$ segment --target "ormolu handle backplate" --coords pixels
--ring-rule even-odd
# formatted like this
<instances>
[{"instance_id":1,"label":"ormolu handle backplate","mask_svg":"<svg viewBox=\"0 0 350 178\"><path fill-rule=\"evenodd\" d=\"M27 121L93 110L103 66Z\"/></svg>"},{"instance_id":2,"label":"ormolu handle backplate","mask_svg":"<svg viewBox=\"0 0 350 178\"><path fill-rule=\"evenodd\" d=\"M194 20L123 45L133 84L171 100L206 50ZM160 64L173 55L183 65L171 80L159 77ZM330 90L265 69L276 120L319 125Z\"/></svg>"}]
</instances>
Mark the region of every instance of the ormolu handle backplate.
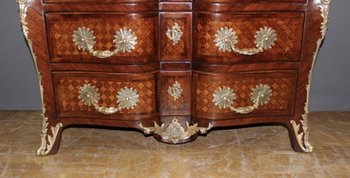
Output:
<instances>
[{"instance_id":1,"label":"ormolu handle backplate","mask_svg":"<svg viewBox=\"0 0 350 178\"><path fill-rule=\"evenodd\" d=\"M236 108L233 106L233 102L236 98L237 97L235 92L231 88L226 86L220 87L214 91L213 96L213 101L212 99L213 104L221 109L224 109L229 108L233 111L237 113L243 114L247 114L252 112L260 106L268 103L272 95L272 91L270 87L267 85L259 84L261 85L257 85L253 90L252 88L251 97L252 102L253 100L253 104L252 106L240 107Z\"/></svg>"},{"instance_id":2,"label":"ormolu handle backplate","mask_svg":"<svg viewBox=\"0 0 350 178\"><path fill-rule=\"evenodd\" d=\"M94 86L90 84L84 84L84 86L80 87L79 95L79 99L84 103L84 105L90 106L94 106L97 111L104 114L113 114L118 112L124 109L134 109L134 107L138 105L139 99L139 95L138 95L136 90L135 89L126 87L118 91L117 98L118 107L117 108L113 107L106 107L100 106L99 107L98 102L100 99L100 95L97 88Z\"/></svg>"},{"instance_id":3,"label":"ormolu handle backplate","mask_svg":"<svg viewBox=\"0 0 350 178\"><path fill-rule=\"evenodd\" d=\"M96 38L93 33L93 31L88 28L84 27L79 27L78 29L74 31L72 36L75 44L78 48L79 49L88 51L90 54L96 57L101 58L106 58L111 57L121 52L130 52L135 49L135 47L137 43L137 37L135 33L130 29L120 29L115 33L113 42L115 46L115 49L111 51L109 50L102 51L96 50L94 50L94 46L96 43L95 38Z\"/></svg>"},{"instance_id":4,"label":"ormolu handle backplate","mask_svg":"<svg viewBox=\"0 0 350 178\"><path fill-rule=\"evenodd\" d=\"M277 38L276 32L270 27L265 27L256 32L255 38L255 42L256 48L251 48L239 49L234 46L238 43L238 38L235 31L232 28L224 27L216 31L214 42L220 52L221 51L226 52L226 51L230 52L232 51L239 54L246 55L254 55L273 47Z\"/></svg>"}]
</instances>

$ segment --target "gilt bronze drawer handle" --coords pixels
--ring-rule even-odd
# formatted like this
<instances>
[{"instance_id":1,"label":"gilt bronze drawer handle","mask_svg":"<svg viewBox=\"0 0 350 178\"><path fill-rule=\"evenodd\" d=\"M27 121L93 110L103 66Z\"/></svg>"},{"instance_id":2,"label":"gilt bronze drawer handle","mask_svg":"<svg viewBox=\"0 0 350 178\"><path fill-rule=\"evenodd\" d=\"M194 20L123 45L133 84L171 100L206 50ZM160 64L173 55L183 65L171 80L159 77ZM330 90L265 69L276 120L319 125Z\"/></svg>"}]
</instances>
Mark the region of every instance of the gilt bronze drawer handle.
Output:
<instances>
[{"instance_id":1,"label":"gilt bronze drawer handle","mask_svg":"<svg viewBox=\"0 0 350 178\"><path fill-rule=\"evenodd\" d=\"M178 121L176 117L174 117L171 123L165 128L164 122L160 127L155 121L154 123L154 127L144 127L141 122L140 124L139 122L139 127L144 133L148 135L153 133L158 135L162 137L161 138L166 140L170 140L175 144L182 140L185 140L198 133L199 131L201 134L205 134L214 126L210 123L207 127L198 127L197 123L190 126L188 122L186 120L186 125L187 129L185 132L185 129Z\"/></svg>"},{"instance_id":2,"label":"gilt bronze drawer handle","mask_svg":"<svg viewBox=\"0 0 350 178\"><path fill-rule=\"evenodd\" d=\"M232 51L239 54L246 55L254 55L264 51L271 48L275 45L275 41L277 40L277 35L274 29L265 26L264 28L260 28L260 30L256 32L255 38L255 42L256 48L252 48L238 49L234 46L238 43L238 38L235 31L232 28L224 27L216 31L214 42L217 47L219 51L226 52L226 51L230 52Z\"/></svg>"},{"instance_id":3,"label":"gilt bronze drawer handle","mask_svg":"<svg viewBox=\"0 0 350 178\"><path fill-rule=\"evenodd\" d=\"M111 57L121 52L123 53L126 52L130 52L135 49L135 47L137 43L137 37L135 33L130 29L120 29L115 33L113 42L115 47L115 49L111 51L112 50L106 50L102 51L96 50L93 49L96 43L95 38L96 38L93 33L93 31L88 28L84 27L79 27L78 29L74 31L72 36L75 44L79 50L87 51L92 55L99 58L106 58Z\"/></svg>"},{"instance_id":4,"label":"gilt bronze drawer handle","mask_svg":"<svg viewBox=\"0 0 350 178\"><path fill-rule=\"evenodd\" d=\"M226 86L220 87L214 91L213 96L213 101L212 99L213 104L221 109L224 109L229 108L233 111L237 113L243 114L247 114L253 112L256 108L257 110L259 106L267 104L269 102L272 95L272 91L270 87L271 86L261 84L257 86L253 89L252 90L251 95L251 99L253 103L253 105L252 106L240 107L236 108L233 106L233 102L237 97L236 93L231 88Z\"/></svg>"},{"instance_id":5,"label":"gilt bronze drawer handle","mask_svg":"<svg viewBox=\"0 0 350 178\"><path fill-rule=\"evenodd\" d=\"M166 35L171 41L172 39L173 45L174 45L178 44L181 39L181 38L183 34L183 32L182 32L180 27L175 21L175 23L172 27L172 28L167 30Z\"/></svg>"},{"instance_id":6,"label":"gilt bronze drawer handle","mask_svg":"<svg viewBox=\"0 0 350 178\"><path fill-rule=\"evenodd\" d=\"M104 114L113 114L118 112L124 109L134 109L138 104L139 100L139 96L136 89L125 87L118 91L117 98L118 107L117 108L113 107L107 107L99 106L98 103L100 99L100 95L97 88L94 86L90 84L84 84L84 86L80 87L79 95L79 99L82 101L84 105L89 106L94 106L97 111Z\"/></svg>"}]
</instances>

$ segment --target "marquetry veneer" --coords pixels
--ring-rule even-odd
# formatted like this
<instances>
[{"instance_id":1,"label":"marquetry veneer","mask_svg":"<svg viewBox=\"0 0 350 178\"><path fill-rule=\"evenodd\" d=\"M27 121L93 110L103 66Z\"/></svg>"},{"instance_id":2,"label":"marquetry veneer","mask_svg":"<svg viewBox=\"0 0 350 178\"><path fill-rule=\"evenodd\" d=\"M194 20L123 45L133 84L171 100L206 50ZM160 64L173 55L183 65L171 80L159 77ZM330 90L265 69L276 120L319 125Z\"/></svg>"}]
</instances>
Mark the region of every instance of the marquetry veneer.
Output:
<instances>
[{"instance_id":1,"label":"marquetry veneer","mask_svg":"<svg viewBox=\"0 0 350 178\"><path fill-rule=\"evenodd\" d=\"M32 53L38 74L43 104L43 127L41 137L42 142L37 152L38 155L55 154L58 150L63 129L70 125L87 125L121 127L138 129L162 142L174 144L192 141L199 135L219 127L264 124L277 124L285 126L288 130L293 150L300 152L312 152L312 147L308 141L309 131L307 123L309 89L311 74L318 50L326 32L330 0L184 0L178 1L166 0L18 0L23 31Z\"/></svg>"}]
</instances>

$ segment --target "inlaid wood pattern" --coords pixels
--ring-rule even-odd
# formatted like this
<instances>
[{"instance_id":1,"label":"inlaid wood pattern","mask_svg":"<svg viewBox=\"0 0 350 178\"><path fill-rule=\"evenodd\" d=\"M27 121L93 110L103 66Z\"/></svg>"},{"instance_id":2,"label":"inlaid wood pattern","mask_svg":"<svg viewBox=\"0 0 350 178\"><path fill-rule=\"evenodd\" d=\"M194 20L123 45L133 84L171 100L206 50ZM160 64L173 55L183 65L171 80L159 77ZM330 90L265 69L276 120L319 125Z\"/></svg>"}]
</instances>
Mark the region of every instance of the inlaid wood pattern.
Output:
<instances>
[{"instance_id":1,"label":"inlaid wood pattern","mask_svg":"<svg viewBox=\"0 0 350 178\"><path fill-rule=\"evenodd\" d=\"M195 113L201 116L207 116L211 114L224 115L234 115L237 117L243 117L248 115L236 114L229 109L221 109L212 103L214 91L218 88L225 86L230 87L236 93L237 99L233 101L233 106L237 108L238 107L252 106L251 94L252 90L257 85L262 84L270 86L272 93L270 101L249 115L254 115L258 114L260 115L267 114L271 115L278 114L292 114L292 106L294 102L296 76L296 72L287 72L285 73L261 73L239 74L235 74L231 75L229 74L215 75L195 73L194 76L194 109Z\"/></svg>"},{"instance_id":2,"label":"inlaid wood pattern","mask_svg":"<svg viewBox=\"0 0 350 178\"><path fill-rule=\"evenodd\" d=\"M185 105L186 105L183 91L181 95L178 100L177 98L176 100L169 94L166 95L166 101L168 108L166 109L175 110L181 110L185 109ZM168 78L168 79L164 85L163 83L163 90L167 89L172 86L175 82L176 80L181 86L181 87L189 85L187 84L189 83L184 81L184 80L177 77L175 79L175 77L173 78Z\"/></svg>"},{"instance_id":3,"label":"inlaid wood pattern","mask_svg":"<svg viewBox=\"0 0 350 178\"><path fill-rule=\"evenodd\" d=\"M161 21L162 25L160 26L161 30L161 43L160 41L161 49L161 60L169 61L170 60L182 61L185 60L190 60L191 56L191 26L192 20L191 22L192 17L191 13L165 13L161 15ZM181 31L183 32L182 36L180 40L177 44L174 45L173 43L166 35L167 30L172 28L175 23L177 23L180 27Z\"/></svg>"},{"instance_id":4,"label":"inlaid wood pattern","mask_svg":"<svg viewBox=\"0 0 350 178\"><path fill-rule=\"evenodd\" d=\"M191 73L189 72L162 72L161 75L161 92L160 103L161 113L165 115L189 115L191 111L190 112L191 102ZM173 86L173 85L176 81L181 85L182 91L181 95L178 99L174 100L174 96L173 98L168 92L168 88Z\"/></svg>"},{"instance_id":5,"label":"inlaid wood pattern","mask_svg":"<svg viewBox=\"0 0 350 178\"><path fill-rule=\"evenodd\" d=\"M156 26L157 22L156 15L133 15L135 16L124 14L97 15L89 14L48 14L47 16L50 53L52 62L96 62L119 63L143 63L151 60L155 60L156 52L155 42L156 40ZM93 57L87 51L79 50L73 41L72 35L74 31L78 29L78 27L86 27L91 29L94 33L96 43L94 47L95 50L114 50L115 48L113 41L114 39L115 32L122 28L131 29L137 35L137 43L134 50L124 53L120 52L113 57L105 59L101 59Z\"/></svg>"},{"instance_id":6,"label":"inlaid wood pattern","mask_svg":"<svg viewBox=\"0 0 350 178\"><path fill-rule=\"evenodd\" d=\"M57 154L63 129L57 130L56 126L62 128L72 125L92 125L134 128L139 128L140 123L147 127L163 123L168 126L176 116L182 126L186 126L186 121L204 128L209 126L220 127L270 123L284 125L288 130L293 150L300 152L310 152L312 149L308 141L307 112L309 78L315 55L323 36L328 20L329 0L196 0L167 0L161 1L145 0L19 0L22 26L34 57L39 76L43 102L43 111L44 121L39 155ZM82 26L90 28L96 37L96 43L94 50L114 50L113 42L115 31L121 28L128 28L135 32L138 39L136 49L131 52L118 54L112 57L104 59L93 57L86 52L77 49L72 38L73 31ZM238 55L232 52L219 52L214 43L215 33L222 27L232 28L237 34L238 38L237 48L254 48L255 34L260 28L269 27L275 30L277 35L277 42L272 48L253 56ZM108 115L96 112L94 108L86 106L79 99L79 88L87 83L94 85L100 94L99 106L110 107L117 107L116 97L118 90L127 87L136 89L140 97L137 107L131 110L124 110L120 113ZM219 87L227 86L233 89L237 96L233 103L234 107L252 106L251 91L259 84L268 85L272 93L271 99L248 114L238 114L227 109L220 109L212 103L214 91ZM165 33L175 22L179 24L184 33L179 46L172 46L171 41L167 39ZM167 94L167 90L177 80L183 89L183 95L178 100L174 100ZM169 128L169 133L176 137L176 129L181 132L182 128ZM198 135L196 134L178 143L193 141ZM160 137L155 134L155 138L164 142Z\"/></svg>"},{"instance_id":7,"label":"inlaid wood pattern","mask_svg":"<svg viewBox=\"0 0 350 178\"><path fill-rule=\"evenodd\" d=\"M297 3L304 3L307 1L305 0L244 0L244 2L268 2L270 3L275 2L273 3L280 2L287 2L292 3L290 2ZM238 3L243 1L241 0L196 0L201 3L209 2L213 2L230 3ZM45 0L48 1L79 1L77 0Z\"/></svg>"},{"instance_id":8,"label":"inlaid wood pattern","mask_svg":"<svg viewBox=\"0 0 350 178\"><path fill-rule=\"evenodd\" d=\"M197 21L195 21L196 32L195 39L195 56L207 61L223 63L243 62L245 63L249 62L288 61L298 61L300 58L301 43L302 39L303 21L304 17L303 13L296 13L279 13L243 14L231 14L227 13L219 15L205 14L198 14L196 17ZM223 27L232 28L238 37L238 42L235 46L239 49L248 48L255 48L255 33L265 26L270 27L276 31L277 35L277 40L272 48L253 56L248 56L237 54L233 52L223 52L219 51L214 42L216 31Z\"/></svg>"},{"instance_id":9,"label":"inlaid wood pattern","mask_svg":"<svg viewBox=\"0 0 350 178\"><path fill-rule=\"evenodd\" d=\"M136 90L139 97L139 101L134 109L124 110L120 113L116 114L142 114L155 112L155 92L156 82L153 75L144 75L146 76L138 75L104 75L104 77L98 77L90 75L83 74L77 75L61 75L59 74L54 76L55 80L56 96L57 108L59 115L64 116L71 116L78 113L82 111L89 113L96 112L94 106L86 106L79 98L79 92L80 88L85 84L89 83L97 88L100 95L100 99L98 103L99 106L110 107L118 107L117 99L117 95L118 91L125 87L132 88Z\"/></svg>"},{"instance_id":10,"label":"inlaid wood pattern","mask_svg":"<svg viewBox=\"0 0 350 178\"><path fill-rule=\"evenodd\" d=\"M44 3L96 3L96 0L43 0ZM97 3L125 3L130 2L130 0L98 0ZM150 1L157 1L155 0L132 0L132 2L139 2L141 3L147 1L145 2Z\"/></svg>"}]
</instances>

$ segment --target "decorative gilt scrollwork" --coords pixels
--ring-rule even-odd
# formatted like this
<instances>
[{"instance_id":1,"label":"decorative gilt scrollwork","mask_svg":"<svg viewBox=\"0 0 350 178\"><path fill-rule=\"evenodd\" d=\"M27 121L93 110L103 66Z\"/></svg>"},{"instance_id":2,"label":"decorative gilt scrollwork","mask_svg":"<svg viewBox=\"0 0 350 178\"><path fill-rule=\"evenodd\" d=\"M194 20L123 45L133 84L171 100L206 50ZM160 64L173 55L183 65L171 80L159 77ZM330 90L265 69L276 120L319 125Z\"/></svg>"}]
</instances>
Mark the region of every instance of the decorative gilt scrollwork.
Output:
<instances>
[{"instance_id":1,"label":"decorative gilt scrollwork","mask_svg":"<svg viewBox=\"0 0 350 178\"><path fill-rule=\"evenodd\" d=\"M320 7L321 11L321 15L323 19L322 25L321 27L321 31L322 35L321 40L323 40L326 34L326 32L328 28L329 17L330 5L332 2L332 0L321 0L322 5L321 3Z\"/></svg>"},{"instance_id":2,"label":"decorative gilt scrollwork","mask_svg":"<svg viewBox=\"0 0 350 178\"><path fill-rule=\"evenodd\" d=\"M17 0L17 2L19 5L20 17L20 21L22 25L22 30L24 35L27 40L28 38L28 29L26 20L28 7L29 7L29 0Z\"/></svg>"},{"instance_id":3,"label":"decorative gilt scrollwork","mask_svg":"<svg viewBox=\"0 0 350 178\"><path fill-rule=\"evenodd\" d=\"M232 51L239 54L246 55L254 55L264 51L271 48L275 45L275 41L277 40L277 35L275 31L271 27L267 27L265 26L264 28L260 28L260 30L256 32L255 38L255 42L256 48L237 49L235 46L238 42L238 38L235 31L232 28L224 27L218 30L215 36L214 42L220 52L221 51L226 52L226 51L230 52Z\"/></svg>"},{"instance_id":4,"label":"decorative gilt scrollwork","mask_svg":"<svg viewBox=\"0 0 350 178\"><path fill-rule=\"evenodd\" d=\"M54 126L49 127L49 124L48 119L45 115L46 109L44 101L44 88L42 84L42 77L40 71L38 70L37 59L36 55L34 52L32 42L30 38L29 37L29 30L27 21L26 21L28 9L30 5L31 1L29 0L16 0L19 5L20 21L22 25L22 29L24 36L27 41L33 60L37 73L39 82L39 86L41 98L42 106L42 128L40 136L41 136L41 143L39 148L37 149L36 154L40 156L47 155L50 153L53 147L60 129L62 129L63 125L62 123L58 123ZM49 133L48 135L49 128L51 132L51 136Z\"/></svg>"},{"instance_id":5,"label":"decorative gilt scrollwork","mask_svg":"<svg viewBox=\"0 0 350 178\"><path fill-rule=\"evenodd\" d=\"M182 94L183 90L179 82L177 81L175 81L173 85L168 87L167 91L170 96L172 96L174 101L180 98Z\"/></svg>"},{"instance_id":6,"label":"decorative gilt scrollwork","mask_svg":"<svg viewBox=\"0 0 350 178\"><path fill-rule=\"evenodd\" d=\"M322 20L320 29L321 35L319 39L318 39L316 43L317 47L314 53L313 58L312 67L309 73L309 79L308 83L306 87L307 94L306 101L304 108L305 112L302 116L302 118L300 121L302 127L301 128L299 123L298 125L295 120L291 120L290 123L292 124L297 140L298 143L300 147L304 152L309 153L313 151L313 147L312 146L309 142L309 134L310 132L308 126L308 115L309 111L308 110L309 100L310 90L310 86L312 75L313 68L320 48L321 44L325 37L328 28L330 5L332 2L332 0L321 0L319 6L321 13L321 17L324 19Z\"/></svg>"},{"instance_id":7,"label":"decorative gilt scrollwork","mask_svg":"<svg viewBox=\"0 0 350 178\"><path fill-rule=\"evenodd\" d=\"M174 117L172 121L168 126L166 129L164 123L160 126L155 122L154 123L154 127L144 127L141 122L140 124L139 122L139 127L144 133L148 135L153 133L158 135L162 138L166 140L170 140L175 144L182 140L185 140L189 138L199 132L202 134L206 134L213 126L211 123L206 127L198 127L197 123L191 126L190 126L188 122L186 122L186 126L187 128L186 132L185 129L178 121L176 117Z\"/></svg>"},{"instance_id":8,"label":"decorative gilt scrollwork","mask_svg":"<svg viewBox=\"0 0 350 178\"><path fill-rule=\"evenodd\" d=\"M137 43L137 37L135 33L130 29L120 29L115 33L113 42L116 48L112 51L108 50L102 51L98 51L93 49L95 44L96 44L95 38L96 38L93 33L93 31L88 28L84 27L79 27L78 29L74 31L72 36L75 44L79 50L87 51L92 55L99 58L107 58L115 55L118 53L130 52L135 49L135 47Z\"/></svg>"},{"instance_id":9,"label":"decorative gilt scrollwork","mask_svg":"<svg viewBox=\"0 0 350 178\"><path fill-rule=\"evenodd\" d=\"M125 87L118 91L117 98L118 107L117 108L113 107L106 107L100 106L99 107L98 102L100 99L100 95L97 88L94 86L90 84L84 84L84 86L80 88L79 94L79 98L84 104L85 105L90 106L94 106L97 111L104 114L113 114L118 112L124 109L134 109L137 105L139 101L139 96L137 93L136 89Z\"/></svg>"},{"instance_id":10,"label":"decorative gilt scrollwork","mask_svg":"<svg viewBox=\"0 0 350 178\"><path fill-rule=\"evenodd\" d=\"M309 134L309 130L307 124L307 119L303 119L305 120L301 120L302 130L302 131L303 132L299 133L300 128L300 124L298 124L293 120L290 121L291 125L292 124L294 132L296 136L297 142L299 146L303 151L304 152L309 153L313 151L313 148L311 144L309 143L308 138Z\"/></svg>"},{"instance_id":11,"label":"decorative gilt scrollwork","mask_svg":"<svg viewBox=\"0 0 350 178\"><path fill-rule=\"evenodd\" d=\"M48 118L43 115L43 122L41 134L41 144L39 148L36 153L40 156L48 155L52 149L55 142L58 134L63 125L62 123L57 123L55 127L51 126L51 135L48 135L48 127L49 125Z\"/></svg>"},{"instance_id":12,"label":"decorative gilt scrollwork","mask_svg":"<svg viewBox=\"0 0 350 178\"><path fill-rule=\"evenodd\" d=\"M254 104L252 106L240 107L236 108L233 106L233 102L237 97L235 92L231 88L226 86L220 87L214 91L213 96L213 101L212 99L213 104L221 109L224 109L229 108L233 111L237 113L243 114L247 114L252 112L260 106L268 103L272 95L272 91L270 87L267 85L259 84L261 85L257 85L254 89L252 89L251 95L251 99Z\"/></svg>"},{"instance_id":13,"label":"decorative gilt scrollwork","mask_svg":"<svg viewBox=\"0 0 350 178\"><path fill-rule=\"evenodd\" d=\"M175 21L175 23L172 27L172 28L167 30L166 35L169 39L173 41L173 45L179 44L177 43L180 41L183 34L183 32L182 32L180 27Z\"/></svg>"}]
</instances>

